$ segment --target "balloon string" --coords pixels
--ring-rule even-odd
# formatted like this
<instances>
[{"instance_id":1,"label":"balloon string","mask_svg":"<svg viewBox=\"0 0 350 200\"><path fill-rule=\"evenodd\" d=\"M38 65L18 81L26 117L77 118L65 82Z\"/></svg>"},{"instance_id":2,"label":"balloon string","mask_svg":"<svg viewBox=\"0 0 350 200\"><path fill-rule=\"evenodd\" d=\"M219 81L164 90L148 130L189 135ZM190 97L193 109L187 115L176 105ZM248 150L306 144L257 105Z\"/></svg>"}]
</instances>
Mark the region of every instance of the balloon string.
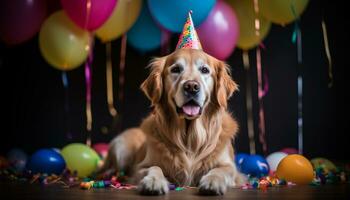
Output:
<instances>
[{"instance_id":1,"label":"balloon string","mask_svg":"<svg viewBox=\"0 0 350 200\"><path fill-rule=\"evenodd\" d=\"M127 36L125 33L122 37L121 44L120 58L119 71L119 92L118 90L119 101L122 102L124 98L124 88L125 78L124 74L125 68L126 50L127 44Z\"/></svg>"},{"instance_id":2,"label":"balloon string","mask_svg":"<svg viewBox=\"0 0 350 200\"><path fill-rule=\"evenodd\" d=\"M248 132L249 144L250 154L256 154L255 134L254 131L254 124L252 98L252 92L251 81L250 70L249 55L247 51L243 51L242 56L244 68L246 71L246 98L247 118L247 126Z\"/></svg>"},{"instance_id":3,"label":"balloon string","mask_svg":"<svg viewBox=\"0 0 350 200\"><path fill-rule=\"evenodd\" d=\"M111 44L109 41L106 45L106 76L107 94L107 100L109 111L109 112L113 118L114 117L117 115L117 111L114 106L113 87L113 74L112 67L111 48Z\"/></svg>"},{"instance_id":4,"label":"balloon string","mask_svg":"<svg viewBox=\"0 0 350 200\"><path fill-rule=\"evenodd\" d=\"M324 20L322 20L322 25L323 35L324 41L325 51L328 61L328 71L329 81L328 86L330 89L333 85L333 77L332 60L330 52L329 45L328 37L326 24Z\"/></svg>"},{"instance_id":5,"label":"balloon string","mask_svg":"<svg viewBox=\"0 0 350 200\"><path fill-rule=\"evenodd\" d=\"M69 104L69 83L67 74L64 70L61 75L62 81L62 82L64 89L65 96L64 101L65 119L66 128L67 130L66 135L67 139L71 140L72 138L72 136L70 130L69 109L70 111Z\"/></svg>"}]
</instances>

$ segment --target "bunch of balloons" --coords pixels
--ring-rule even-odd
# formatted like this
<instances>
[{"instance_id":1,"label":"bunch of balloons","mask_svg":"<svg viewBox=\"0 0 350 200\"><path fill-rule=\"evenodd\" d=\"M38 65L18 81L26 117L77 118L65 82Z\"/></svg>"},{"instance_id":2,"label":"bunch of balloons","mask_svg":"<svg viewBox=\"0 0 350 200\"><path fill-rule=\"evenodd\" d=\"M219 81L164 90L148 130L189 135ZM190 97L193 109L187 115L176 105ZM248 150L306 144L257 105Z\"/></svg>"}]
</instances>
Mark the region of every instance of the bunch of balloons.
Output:
<instances>
[{"instance_id":1,"label":"bunch of balloons","mask_svg":"<svg viewBox=\"0 0 350 200\"><path fill-rule=\"evenodd\" d=\"M102 143L98 143L93 146L93 149L84 144L78 143L73 143L66 146L61 150L53 148L49 149L40 149L35 152L29 158L23 150L16 148L9 151L7 155L7 161L5 158L1 158L0 166L1 168L10 167L17 172L24 172L24 170L27 170L34 174L38 173L51 175L52 174L60 175L65 169L69 169L72 173L76 172L78 177L85 177L89 176L94 172L95 172L102 158L106 158L108 151L108 144ZM101 156L100 158L99 153Z\"/></svg>"},{"instance_id":2,"label":"bunch of balloons","mask_svg":"<svg viewBox=\"0 0 350 200\"><path fill-rule=\"evenodd\" d=\"M280 180L281 179L300 185L308 184L312 182L315 178L314 174L321 170L326 173L335 173L338 169L330 160L321 157L315 158L310 161L306 158L300 154L296 154L296 149L292 148L285 148L280 151L272 153L266 157L266 161L262 156L256 155L251 155L243 153L239 153L235 155L235 163L239 171L247 175L255 177L259 177L267 175L268 173L273 176L277 176Z\"/></svg>"},{"instance_id":3,"label":"bunch of balloons","mask_svg":"<svg viewBox=\"0 0 350 200\"><path fill-rule=\"evenodd\" d=\"M20 44L30 39L39 32L39 45L42 55L49 64L60 70L71 70L80 66L87 58L95 35L103 42L109 42L127 34L129 44L137 50L143 52L154 50L169 41L170 33L178 33L182 31L183 25L190 10L193 12L192 17L202 43L204 50L216 58L224 60L230 56L236 47L247 50L259 45L268 34L272 23L286 25L298 19L305 9L309 0L257 0L259 11L255 12L253 0L180 0L176 1L170 0L74 0L59 0L62 10L57 10L57 5L52 6L54 1L38 0L13 0L0 2L0 39L10 45ZM256 33L257 19L259 20L259 34ZM51 14L52 10L56 11Z\"/></svg>"}]
</instances>

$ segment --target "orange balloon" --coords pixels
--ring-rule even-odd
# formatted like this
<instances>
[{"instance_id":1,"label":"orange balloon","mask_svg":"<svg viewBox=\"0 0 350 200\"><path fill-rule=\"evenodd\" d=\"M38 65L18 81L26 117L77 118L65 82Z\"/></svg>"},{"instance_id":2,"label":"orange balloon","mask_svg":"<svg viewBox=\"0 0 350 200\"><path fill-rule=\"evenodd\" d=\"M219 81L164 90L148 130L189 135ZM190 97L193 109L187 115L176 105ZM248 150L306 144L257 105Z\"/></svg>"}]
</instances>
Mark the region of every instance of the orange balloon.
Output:
<instances>
[{"instance_id":1,"label":"orange balloon","mask_svg":"<svg viewBox=\"0 0 350 200\"><path fill-rule=\"evenodd\" d=\"M308 159L301 155L296 154L292 154L287 156L281 160L277 168L276 174L278 178L298 184L302 185L311 183L314 177L314 174L312 165Z\"/></svg>"}]
</instances>

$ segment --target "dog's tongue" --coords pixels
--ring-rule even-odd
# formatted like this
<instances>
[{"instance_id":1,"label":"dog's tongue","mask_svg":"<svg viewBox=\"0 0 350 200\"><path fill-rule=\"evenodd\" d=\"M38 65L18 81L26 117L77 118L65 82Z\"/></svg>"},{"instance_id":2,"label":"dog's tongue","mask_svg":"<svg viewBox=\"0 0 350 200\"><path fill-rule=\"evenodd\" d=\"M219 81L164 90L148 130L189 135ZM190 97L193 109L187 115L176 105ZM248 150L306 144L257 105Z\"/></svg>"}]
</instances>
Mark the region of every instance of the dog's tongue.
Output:
<instances>
[{"instance_id":1,"label":"dog's tongue","mask_svg":"<svg viewBox=\"0 0 350 200\"><path fill-rule=\"evenodd\" d=\"M199 114L200 110L200 107L195 105L186 105L182 107L183 112L188 115L190 116L194 116Z\"/></svg>"}]
</instances>

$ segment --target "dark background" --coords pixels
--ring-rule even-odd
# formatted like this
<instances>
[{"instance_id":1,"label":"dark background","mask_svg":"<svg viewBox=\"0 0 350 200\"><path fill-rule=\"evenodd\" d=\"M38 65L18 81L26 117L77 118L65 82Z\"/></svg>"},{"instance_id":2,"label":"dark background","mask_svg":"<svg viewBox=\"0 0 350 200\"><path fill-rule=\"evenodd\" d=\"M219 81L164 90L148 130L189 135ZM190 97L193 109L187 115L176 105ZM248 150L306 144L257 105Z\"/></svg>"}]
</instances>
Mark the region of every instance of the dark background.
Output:
<instances>
[{"instance_id":1,"label":"dark background","mask_svg":"<svg viewBox=\"0 0 350 200\"><path fill-rule=\"evenodd\" d=\"M61 72L49 66L41 56L38 46L38 38L36 37L26 43L12 47L0 43L0 107L1 118L0 125L0 153L4 154L13 147L19 147L30 153L40 148L61 147L72 142L85 142L87 134L85 127L85 90L84 67L68 72L69 82L68 97L65 92L61 79ZM303 113L304 117L304 154L310 158L318 156L339 160L347 160L349 149L344 126L344 77L345 57L348 51L345 47L347 40L345 36L350 34L345 29L344 11L340 2L311 0L301 19L301 24L303 48L303 62L300 72L304 79ZM297 148L297 62L296 47L291 41L294 26L292 24L285 27L274 25L264 42L266 48L262 53L262 66L268 77L270 89L264 100L268 152L273 152L285 147L292 147ZM125 95L123 102L118 101L117 92L118 85L120 40L114 41L112 45L115 97L115 104L121 116L120 120L113 120L109 114L106 99L105 66L105 45L96 39L94 51L92 101L93 119L92 142L108 142L122 130L129 127L137 126L140 122L150 111L148 101L139 89L139 85L146 77L149 71L144 68L151 58L160 55L160 49L146 54L141 54L128 46L126 57L126 69L125 74L126 82L124 87ZM240 130L235 143L238 152L249 152L249 147L247 134L245 94L246 90L245 83L246 73L243 67L241 50L237 49L227 61L232 67L232 75L234 79L240 86L240 91L231 98L229 105L230 109L239 122ZM333 64L334 86L328 89L328 62L326 58L323 42L321 23L322 17L326 21ZM250 55L252 68L249 72L253 80L255 122L257 122L257 102L255 59L255 50L250 50ZM258 141L257 132L257 123L255 123L255 128L258 153L262 153L261 146ZM170 50L174 49L178 37L174 34ZM65 112L65 97L69 98L69 113ZM107 134L103 133L106 128L109 130Z\"/></svg>"}]
</instances>

